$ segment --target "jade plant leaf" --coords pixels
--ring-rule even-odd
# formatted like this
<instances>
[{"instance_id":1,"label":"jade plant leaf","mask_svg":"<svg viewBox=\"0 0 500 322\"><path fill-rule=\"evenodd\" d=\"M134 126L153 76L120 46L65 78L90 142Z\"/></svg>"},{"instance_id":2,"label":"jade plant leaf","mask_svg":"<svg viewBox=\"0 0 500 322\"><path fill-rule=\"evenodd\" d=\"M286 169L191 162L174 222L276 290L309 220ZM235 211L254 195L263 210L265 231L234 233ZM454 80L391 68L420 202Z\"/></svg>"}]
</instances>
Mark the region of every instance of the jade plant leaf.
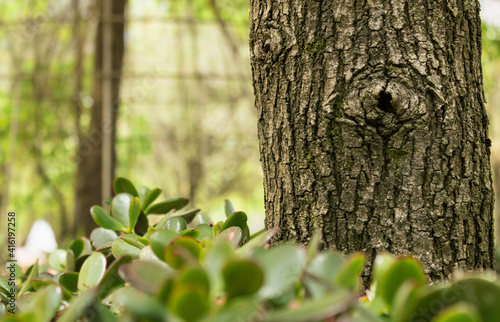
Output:
<instances>
[{"instance_id":1,"label":"jade plant leaf","mask_svg":"<svg viewBox=\"0 0 500 322\"><path fill-rule=\"evenodd\" d=\"M117 194L123 193L127 193L135 197L139 197L139 195L134 185L128 179L121 177L117 177L114 181L113 185L114 191Z\"/></svg>"},{"instance_id":2,"label":"jade plant leaf","mask_svg":"<svg viewBox=\"0 0 500 322\"><path fill-rule=\"evenodd\" d=\"M394 297L401 285L407 280L412 279L416 283L417 287L426 285L426 281L425 274L419 264L412 258L407 257L400 259L393 263L384 275L380 277L379 283L377 286L377 290L388 305L392 304L394 300Z\"/></svg>"},{"instance_id":3,"label":"jade plant leaf","mask_svg":"<svg viewBox=\"0 0 500 322\"><path fill-rule=\"evenodd\" d=\"M71 293L77 293L78 289L78 279L79 273L75 272L66 272L68 273L64 273L60 276L58 281L61 286L65 289Z\"/></svg>"},{"instance_id":4,"label":"jade plant leaf","mask_svg":"<svg viewBox=\"0 0 500 322\"><path fill-rule=\"evenodd\" d=\"M178 216L181 217L185 220L187 224L191 223L196 216L201 210L199 209L194 209L185 212Z\"/></svg>"},{"instance_id":5,"label":"jade plant leaf","mask_svg":"<svg viewBox=\"0 0 500 322\"><path fill-rule=\"evenodd\" d=\"M186 237L182 236L175 239L166 247L164 255L165 262L171 267L177 269L183 266L187 262L191 262L196 261L199 259L201 252L201 247L198 241L190 237Z\"/></svg>"},{"instance_id":6,"label":"jade plant leaf","mask_svg":"<svg viewBox=\"0 0 500 322\"><path fill-rule=\"evenodd\" d=\"M136 288L146 293L157 294L165 282L172 276L165 268L156 262L148 261L134 261L130 263L119 267L118 272L119 276L125 281L129 283Z\"/></svg>"},{"instance_id":7,"label":"jade plant leaf","mask_svg":"<svg viewBox=\"0 0 500 322\"><path fill-rule=\"evenodd\" d=\"M293 288L295 284L299 281L305 266L307 259L307 252L305 248L297 245L284 244L265 251L255 253L252 255L263 270L264 274L264 284L259 292L260 296L264 298L274 298L283 294Z\"/></svg>"},{"instance_id":8,"label":"jade plant leaf","mask_svg":"<svg viewBox=\"0 0 500 322\"><path fill-rule=\"evenodd\" d=\"M110 210L111 216L115 219L125 227L129 227L130 223L129 216L129 210L131 202L133 198L132 194L126 193L118 193L114 198Z\"/></svg>"},{"instance_id":9,"label":"jade plant leaf","mask_svg":"<svg viewBox=\"0 0 500 322\"><path fill-rule=\"evenodd\" d=\"M242 231L246 229L247 227L247 215L243 212L235 212L229 216L222 227L221 231L225 231L224 230L234 226L239 227Z\"/></svg>"},{"instance_id":10,"label":"jade plant leaf","mask_svg":"<svg viewBox=\"0 0 500 322\"><path fill-rule=\"evenodd\" d=\"M178 210L181 209L186 206L189 202L189 200L184 198L174 198L176 199L171 199L166 201L155 204L146 209L145 213L148 214L165 214L174 209Z\"/></svg>"},{"instance_id":11,"label":"jade plant leaf","mask_svg":"<svg viewBox=\"0 0 500 322\"><path fill-rule=\"evenodd\" d=\"M49 259L49 266L53 269L59 272L64 272L66 268L66 265L67 251L60 249L56 250L50 254Z\"/></svg>"},{"instance_id":12,"label":"jade plant leaf","mask_svg":"<svg viewBox=\"0 0 500 322\"><path fill-rule=\"evenodd\" d=\"M215 237L215 240L223 240L228 241L236 247L240 244L243 238L243 233L240 227L235 226L227 229L223 231Z\"/></svg>"},{"instance_id":13,"label":"jade plant leaf","mask_svg":"<svg viewBox=\"0 0 500 322\"><path fill-rule=\"evenodd\" d=\"M122 312L123 311L131 313L135 317L145 321L166 321L168 316L166 311L163 305L153 297L138 290L130 287L124 287L113 293L111 299L112 305L112 309Z\"/></svg>"},{"instance_id":14,"label":"jade plant leaf","mask_svg":"<svg viewBox=\"0 0 500 322\"><path fill-rule=\"evenodd\" d=\"M138 220L139 216L141 212L141 204L139 198L136 197L131 200L129 207L129 215L128 213L129 221L129 232L133 232Z\"/></svg>"},{"instance_id":15,"label":"jade plant leaf","mask_svg":"<svg viewBox=\"0 0 500 322\"><path fill-rule=\"evenodd\" d=\"M189 228L181 232L180 233L181 236L188 236L197 239L201 235L201 231L199 229L195 228Z\"/></svg>"},{"instance_id":16,"label":"jade plant leaf","mask_svg":"<svg viewBox=\"0 0 500 322\"><path fill-rule=\"evenodd\" d=\"M364 254L360 253L351 256L347 262L343 266L339 271L337 275L333 278L336 285L346 288L351 290L358 291L360 286L360 275L365 263L365 258Z\"/></svg>"},{"instance_id":17,"label":"jade plant leaf","mask_svg":"<svg viewBox=\"0 0 500 322\"><path fill-rule=\"evenodd\" d=\"M226 218L230 217L235 211L234 207L231 202L227 199L225 200L224 201L224 209Z\"/></svg>"},{"instance_id":18,"label":"jade plant leaf","mask_svg":"<svg viewBox=\"0 0 500 322\"><path fill-rule=\"evenodd\" d=\"M92 248L90 240L84 237L82 237L74 240L70 243L69 248L73 251L75 258L78 258L85 255L90 255L92 252Z\"/></svg>"},{"instance_id":19,"label":"jade plant leaf","mask_svg":"<svg viewBox=\"0 0 500 322\"><path fill-rule=\"evenodd\" d=\"M155 255L160 259L164 260L164 257L165 249L170 242L175 238L179 237L179 235L173 231L166 229L164 230L159 230L153 233L152 234L150 239L151 245L151 247Z\"/></svg>"},{"instance_id":20,"label":"jade plant leaf","mask_svg":"<svg viewBox=\"0 0 500 322\"><path fill-rule=\"evenodd\" d=\"M163 226L164 229L168 229L173 231L177 233L179 233L184 230L187 229L187 224L184 218L180 217L173 217L169 219L168 219Z\"/></svg>"},{"instance_id":21,"label":"jade plant leaf","mask_svg":"<svg viewBox=\"0 0 500 322\"><path fill-rule=\"evenodd\" d=\"M135 244L132 240L126 238L126 237L121 236L114 241L111 249L114 257L119 258L123 256L130 256L134 259L140 258L139 257L140 252L142 248L143 247L137 247L139 243Z\"/></svg>"},{"instance_id":22,"label":"jade plant leaf","mask_svg":"<svg viewBox=\"0 0 500 322\"><path fill-rule=\"evenodd\" d=\"M234 297L251 295L257 292L263 284L264 275L260 267L255 263L245 260L237 260L229 262L225 265L222 271L225 285L225 289L227 293L227 299L231 301Z\"/></svg>"},{"instance_id":23,"label":"jade plant leaf","mask_svg":"<svg viewBox=\"0 0 500 322\"><path fill-rule=\"evenodd\" d=\"M201 240L205 238L208 239L213 239L213 227L207 224L200 224L195 227L200 231L200 235L196 238L199 240Z\"/></svg>"},{"instance_id":24,"label":"jade plant leaf","mask_svg":"<svg viewBox=\"0 0 500 322\"><path fill-rule=\"evenodd\" d=\"M39 268L38 259L37 259L35 263L35 264L32 265L31 270L27 279L23 284L19 291L17 296L19 297L20 296L31 289L31 284L30 286L31 281L37 277L38 277Z\"/></svg>"},{"instance_id":25,"label":"jade plant leaf","mask_svg":"<svg viewBox=\"0 0 500 322\"><path fill-rule=\"evenodd\" d=\"M141 204L144 204L145 201L147 196L150 192L151 190L149 188L145 187L142 187L138 189L138 196L141 202Z\"/></svg>"},{"instance_id":26,"label":"jade plant leaf","mask_svg":"<svg viewBox=\"0 0 500 322\"><path fill-rule=\"evenodd\" d=\"M82 266L80 270L77 286L79 291L82 292L89 288L93 288L97 286L103 277L106 270L106 258L102 253L98 252L94 252L86 259Z\"/></svg>"},{"instance_id":27,"label":"jade plant leaf","mask_svg":"<svg viewBox=\"0 0 500 322\"><path fill-rule=\"evenodd\" d=\"M311 278L306 279L306 285L313 298L317 298L330 291L333 289L333 278L338 274L345 262L344 257L340 253L332 251L326 251L318 254L312 259L307 269L308 274Z\"/></svg>"},{"instance_id":28,"label":"jade plant leaf","mask_svg":"<svg viewBox=\"0 0 500 322\"><path fill-rule=\"evenodd\" d=\"M60 304L62 300L62 289L57 285L53 284L45 287L39 291L33 294L29 302L24 305L22 311L28 313L32 312L36 312L35 319L33 320L31 316L26 320L45 322L47 321L51 321L56 314L59 308ZM22 315L26 315L23 312Z\"/></svg>"},{"instance_id":29,"label":"jade plant leaf","mask_svg":"<svg viewBox=\"0 0 500 322\"><path fill-rule=\"evenodd\" d=\"M144 199L145 200L141 200L142 204L143 210L147 209L158 197L161 193L163 191L157 188L154 188L148 193Z\"/></svg>"},{"instance_id":30,"label":"jade plant leaf","mask_svg":"<svg viewBox=\"0 0 500 322\"><path fill-rule=\"evenodd\" d=\"M114 241L118 236L115 231L111 230L100 227L93 230L90 236L90 238L92 242L93 247L97 249L98 248L103 245L110 242Z\"/></svg>"},{"instance_id":31,"label":"jade plant leaf","mask_svg":"<svg viewBox=\"0 0 500 322\"><path fill-rule=\"evenodd\" d=\"M479 312L477 308L473 305L466 302L459 302L455 304L450 306L445 309L437 316L435 318L432 322L479 322L483 321Z\"/></svg>"},{"instance_id":32,"label":"jade plant leaf","mask_svg":"<svg viewBox=\"0 0 500 322\"><path fill-rule=\"evenodd\" d=\"M96 223L98 225L103 228L115 231L123 231L123 232L127 231L126 227L107 213L102 207L98 206L93 206L90 211L92 217Z\"/></svg>"},{"instance_id":33,"label":"jade plant leaf","mask_svg":"<svg viewBox=\"0 0 500 322\"><path fill-rule=\"evenodd\" d=\"M99 283L98 287L97 298L105 298L113 291L117 288L124 286L124 280L118 275L118 270L122 265L126 265L132 261L132 256L123 256L114 261L111 265L106 271L103 277Z\"/></svg>"}]
</instances>

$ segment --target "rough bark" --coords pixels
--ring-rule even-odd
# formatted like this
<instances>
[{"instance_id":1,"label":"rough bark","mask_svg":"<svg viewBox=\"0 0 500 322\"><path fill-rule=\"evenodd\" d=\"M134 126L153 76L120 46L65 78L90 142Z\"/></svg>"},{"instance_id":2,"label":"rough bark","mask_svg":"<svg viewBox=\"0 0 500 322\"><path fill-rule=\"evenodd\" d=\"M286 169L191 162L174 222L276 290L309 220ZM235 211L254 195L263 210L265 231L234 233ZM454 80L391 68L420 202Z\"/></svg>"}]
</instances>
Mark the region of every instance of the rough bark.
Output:
<instances>
[{"instance_id":1,"label":"rough bark","mask_svg":"<svg viewBox=\"0 0 500 322\"><path fill-rule=\"evenodd\" d=\"M446 278L456 268L471 270L489 269L494 267L493 194L489 157L490 152L482 82L481 57L481 27L478 0L391 1L336 0L330 1L284 0L274 1L252 0L250 46L261 158L264 175L266 227L278 227L282 230L273 242L291 240L306 244L315 231L322 233L322 246L348 253L365 250L368 263L363 275L366 288L377 252L386 251L396 254L412 253L423 263L431 281Z\"/></svg>"},{"instance_id":2,"label":"rough bark","mask_svg":"<svg viewBox=\"0 0 500 322\"><path fill-rule=\"evenodd\" d=\"M99 21L95 46L93 97L94 103L92 107L90 124L87 133L80 135L77 157L78 166L76 179L75 212L75 229L83 228L87 235L96 225L90 215L89 211L92 206L102 204L101 181L102 164L101 166L103 135L103 131L112 131L113 141L116 136L116 123L118 114L119 92L124 51L124 19L126 0L113 0L113 17L111 18L113 32L112 55L113 59L112 66L112 75L103 75L102 70L103 63L102 58L102 19ZM112 124L103 124L102 111L102 81L105 77L112 77L113 81L112 89L113 109L113 117ZM113 152L113 165L117 158ZM100 0L100 5L105 1L112 0Z\"/></svg>"}]
</instances>

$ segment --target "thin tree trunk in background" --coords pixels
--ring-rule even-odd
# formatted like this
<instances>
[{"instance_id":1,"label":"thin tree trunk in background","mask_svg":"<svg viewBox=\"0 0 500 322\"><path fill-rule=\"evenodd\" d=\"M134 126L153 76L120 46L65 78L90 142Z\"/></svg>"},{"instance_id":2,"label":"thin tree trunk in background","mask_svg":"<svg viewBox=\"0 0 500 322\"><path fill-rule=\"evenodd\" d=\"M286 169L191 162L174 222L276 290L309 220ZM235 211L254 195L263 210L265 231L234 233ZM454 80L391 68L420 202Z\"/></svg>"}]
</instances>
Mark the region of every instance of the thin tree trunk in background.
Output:
<instances>
[{"instance_id":1,"label":"thin tree trunk in background","mask_svg":"<svg viewBox=\"0 0 500 322\"><path fill-rule=\"evenodd\" d=\"M111 131L113 146L116 138L116 124L118 112L119 92L124 51L124 20L126 0L112 0L112 6L113 20L112 27L112 73L108 75L103 75L103 59L102 55L103 37L103 22L102 17L98 24L95 51L93 95L94 102L91 113L91 119L88 131L80 137L77 158L78 164L75 193L75 230L81 227L88 234L95 226L88 209L96 204L102 204L102 188L101 184L102 172L102 150L104 131ZM105 77L112 77L111 99L113 103L111 124L103 124L103 102L102 83ZM110 169L114 170L116 159L114 150ZM102 0L97 3L101 9L105 2L110 0ZM114 173L110 173L113 178Z\"/></svg>"},{"instance_id":2,"label":"thin tree trunk in background","mask_svg":"<svg viewBox=\"0 0 500 322\"><path fill-rule=\"evenodd\" d=\"M250 49L264 180L266 216L266 228L277 227L281 229L274 242L292 240L307 244L314 232L322 233L322 246L350 253L364 250L367 255L367 266L364 272L364 286L368 287L373 260L378 252L387 251L397 254L413 253L423 264L432 281L448 277L456 267L470 271L494 268L493 192L489 158L490 150L482 84L481 55L481 26L478 0L450 1L358 1L252 0Z\"/></svg>"}]
</instances>

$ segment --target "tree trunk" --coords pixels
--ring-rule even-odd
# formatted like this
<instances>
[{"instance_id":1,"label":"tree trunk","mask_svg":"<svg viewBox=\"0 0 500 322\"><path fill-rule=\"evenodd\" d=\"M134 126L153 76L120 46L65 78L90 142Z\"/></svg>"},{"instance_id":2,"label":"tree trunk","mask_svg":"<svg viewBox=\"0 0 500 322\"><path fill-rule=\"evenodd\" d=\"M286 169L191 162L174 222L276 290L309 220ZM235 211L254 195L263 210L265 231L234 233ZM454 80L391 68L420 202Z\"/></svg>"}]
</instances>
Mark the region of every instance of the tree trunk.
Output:
<instances>
[{"instance_id":1,"label":"tree trunk","mask_svg":"<svg viewBox=\"0 0 500 322\"><path fill-rule=\"evenodd\" d=\"M103 66L102 53L102 41L103 19L99 21L95 46L93 97L94 103L92 107L90 124L87 133L80 136L77 158L78 167L76 181L75 212L75 229L83 228L87 235L96 225L90 215L89 209L94 205L102 203L101 178L102 166L101 161L102 155L103 131L112 131L113 143L116 135L116 124L118 112L119 92L124 51L124 19L126 0L102 0L98 2L101 9L104 1L112 1L113 10L112 25L112 55L113 59L111 75L103 75L102 70ZM111 125L103 124L102 107L102 82L105 77L112 77L113 120ZM113 165L116 158L113 152Z\"/></svg>"},{"instance_id":2,"label":"tree trunk","mask_svg":"<svg viewBox=\"0 0 500 322\"><path fill-rule=\"evenodd\" d=\"M280 227L274 242L290 240L306 244L315 231L322 234L322 246L347 253L366 251L368 265L363 273L364 287L368 286L373 260L378 252L387 251L396 254L412 253L423 263L431 281L445 278L455 269L478 270L494 268L493 195L490 162L490 144L482 83L481 56L481 26L478 0L406 1L402 0L332 1L283 0L277 1L252 0L250 45L261 158L264 175L266 227Z\"/></svg>"}]
</instances>

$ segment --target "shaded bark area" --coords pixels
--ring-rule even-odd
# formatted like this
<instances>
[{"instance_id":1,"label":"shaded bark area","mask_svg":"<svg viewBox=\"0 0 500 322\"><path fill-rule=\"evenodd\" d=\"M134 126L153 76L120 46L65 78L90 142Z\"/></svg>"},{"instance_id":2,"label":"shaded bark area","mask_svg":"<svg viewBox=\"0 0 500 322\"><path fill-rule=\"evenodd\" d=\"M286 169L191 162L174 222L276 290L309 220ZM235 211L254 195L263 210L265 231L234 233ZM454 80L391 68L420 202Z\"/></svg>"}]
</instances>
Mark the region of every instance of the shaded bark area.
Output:
<instances>
[{"instance_id":1,"label":"shaded bark area","mask_svg":"<svg viewBox=\"0 0 500 322\"><path fill-rule=\"evenodd\" d=\"M258 111L258 130L265 191L266 227L281 228L273 243L290 240L306 244L315 231L322 233L322 246L347 253L366 251L367 266L363 273L364 287L368 286L373 260L378 252L387 251L396 254L412 253L423 263L431 281L446 278L456 268L471 270L489 269L494 267L493 194L489 157L490 150L482 84L481 55L481 27L478 0L388 1L338 0L326 1L283 0L274 1L252 0L250 42L255 104Z\"/></svg>"},{"instance_id":2,"label":"shaded bark area","mask_svg":"<svg viewBox=\"0 0 500 322\"><path fill-rule=\"evenodd\" d=\"M83 228L87 235L96 225L90 215L89 211L92 206L102 204L101 180L102 164L101 166L103 135L105 131L112 131L113 143L116 136L116 123L118 114L119 92L124 50L124 19L126 0L112 0L112 7L112 71L111 75L103 75L102 70L103 66L102 49L103 19L101 18L98 24L95 47L94 79L93 88L93 98L94 102L92 107L90 124L88 130L80 135L77 157L78 166L76 179L75 212L75 230ZM112 77L113 124L103 124L102 109L102 82L105 77ZM102 8L103 2L108 0L100 0L98 5ZM116 156L113 152L113 164L116 164ZM113 187L103 187L111 190Z\"/></svg>"}]
</instances>

